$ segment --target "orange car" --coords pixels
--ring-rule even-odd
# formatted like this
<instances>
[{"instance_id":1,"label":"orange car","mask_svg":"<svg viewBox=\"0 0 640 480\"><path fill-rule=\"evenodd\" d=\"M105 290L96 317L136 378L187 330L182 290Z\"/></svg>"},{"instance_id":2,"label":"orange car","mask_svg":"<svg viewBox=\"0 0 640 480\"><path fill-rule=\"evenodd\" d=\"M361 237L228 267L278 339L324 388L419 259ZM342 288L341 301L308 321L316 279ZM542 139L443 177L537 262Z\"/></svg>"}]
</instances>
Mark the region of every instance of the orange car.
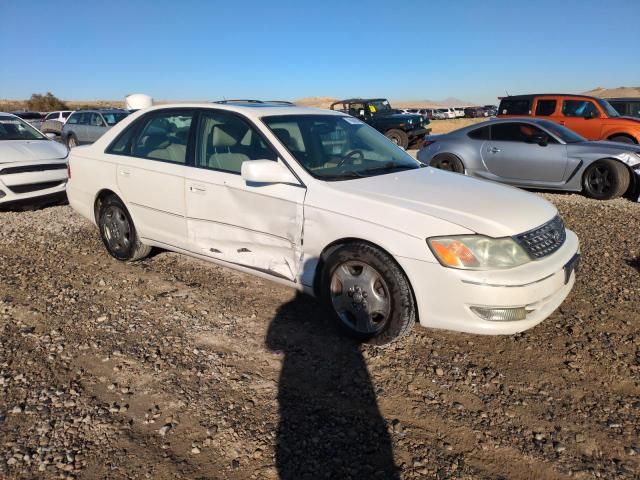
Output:
<instances>
[{"instance_id":1,"label":"orange car","mask_svg":"<svg viewBox=\"0 0 640 480\"><path fill-rule=\"evenodd\" d=\"M534 94L502 97L498 111L498 117L533 117L551 120L567 127L590 140L608 140L618 142L640 144L640 119L620 116L618 112L605 100L598 98L580 95L562 94Z\"/></svg>"}]
</instances>

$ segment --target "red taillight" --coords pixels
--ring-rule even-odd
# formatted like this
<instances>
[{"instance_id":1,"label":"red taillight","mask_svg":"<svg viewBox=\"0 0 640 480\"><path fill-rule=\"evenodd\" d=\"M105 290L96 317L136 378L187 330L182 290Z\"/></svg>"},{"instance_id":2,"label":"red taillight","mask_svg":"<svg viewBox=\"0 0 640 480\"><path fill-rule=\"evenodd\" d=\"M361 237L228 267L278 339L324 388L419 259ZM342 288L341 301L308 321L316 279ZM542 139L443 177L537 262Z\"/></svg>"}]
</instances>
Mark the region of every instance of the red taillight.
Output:
<instances>
[{"instance_id":1,"label":"red taillight","mask_svg":"<svg viewBox=\"0 0 640 480\"><path fill-rule=\"evenodd\" d=\"M424 140L422 147L425 148L434 143L435 143L435 140L430 140L426 139L428 140Z\"/></svg>"}]
</instances>

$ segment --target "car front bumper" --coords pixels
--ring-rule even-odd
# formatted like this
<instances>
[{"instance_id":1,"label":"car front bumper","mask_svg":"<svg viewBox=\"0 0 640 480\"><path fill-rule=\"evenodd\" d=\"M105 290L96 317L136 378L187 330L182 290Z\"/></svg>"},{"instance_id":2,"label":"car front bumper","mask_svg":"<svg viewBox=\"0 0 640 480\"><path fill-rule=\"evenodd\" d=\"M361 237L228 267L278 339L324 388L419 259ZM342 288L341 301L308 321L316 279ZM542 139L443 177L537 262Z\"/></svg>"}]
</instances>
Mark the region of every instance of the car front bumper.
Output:
<instances>
[{"instance_id":1,"label":"car front bumper","mask_svg":"<svg viewBox=\"0 0 640 480\"><path fill-rule=\"evenodd\" d=\"M567 237L563 246L550 256L513 269L494 271L469 271L446 268L439 264L400 257L398 261L411 281L418 308L419 321L422 326L479 334L512 334L526 330L540 323L554 312L569 294L575 282L575 270L564 267L571 264L579 250L579 243L575 234L567 229ZM508 321L493 321L485 320L471 310L471 306L492 309L525 308L528 312L525 319Z\"/></svg>"},{"instance_id":2,"label":"car front bumper","mask_svg":"<svg viewBox=\"0 0 640 480\"><path fill-rule=\"evenodd\" d=\"M0 206L24 203L44 197L55 197L57 193L64 195L68 176L66 159L58 161L42 161L14 162L0 165Z\"/></svg>"}]
</instances>

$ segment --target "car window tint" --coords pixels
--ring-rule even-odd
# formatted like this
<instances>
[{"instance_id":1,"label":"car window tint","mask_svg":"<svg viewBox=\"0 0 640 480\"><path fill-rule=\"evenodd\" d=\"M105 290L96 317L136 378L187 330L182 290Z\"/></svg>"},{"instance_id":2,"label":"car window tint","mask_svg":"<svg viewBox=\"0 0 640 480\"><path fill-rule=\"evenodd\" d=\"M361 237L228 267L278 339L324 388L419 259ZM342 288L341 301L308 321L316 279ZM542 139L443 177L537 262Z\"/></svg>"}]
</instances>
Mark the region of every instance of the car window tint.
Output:
<instances>
[{"instance_id":1,"label":"car window tint","mask_svg":"<svg viewBox=\"0 0 640 480\"><path fill-rule=\"evenodd\" d=\"M201 114L200 125L197 138L197 148L196 163L198 167L240 174L243 161L260 160L277 160L277 155L264 141L255 129L248 122L236 115L228 112L210 111Z\"/></svg>"},{"instance_id":2,"label":"car window tint","mask_svg":"<svg viewBox=\"0 0 640 480\"><path fill-rule=\"evenodd\" d=\"M104 126L104 122L101 117L100 114L96 113L91 113L89 117L89 124L92 126L100 127Z\"/></svg>"},{"instance_id":3,"label":"car window tint","mask_svg":"<svg viewBox=\"0 0 640 480\"><path fill-rule=\"evenodd\" d=\"M67 118L68 118L71 113L72 112L62 112L62 117L66 119Z\"/></svg>"},{"instance_id":4,"label":"car window tint","mask_svg":"<svg viewBox=\"0 0 640 480\"><path fill-rule=\"evenodd\" d=\"M50 120L56 120L58 118L58 114L56 113L50 113L45 117L45 121Z\"/></svg>"},{"instance_id":5,"label":"car window tint","mask_svg":"<svg viewBox=\"0 0 640 480\"><path fill-rule=\"evenodd\" d=\"M134 121L134 124L129 125L116 139L106 150L106 153L114 154L127 155L131 155L131 149L133 138L137 130L138 123Z\"/></svg>"},{"instance_id":6,"label":"car window tint","mask_svg":"<svg viewBox=\"0 0 640 480\"><path fill-rule=\"evenodd\" d=\"M78 123L79 115L80 114L75 114L70 116L67 122L68 125L76 124Z\"/></svg>"},{"instance_id":7,"label":"car window tint","mask_svg":"<svg viewBox=\"0 0 640 480\"><path fill-rule=\"evenodd\" d=\"M81 113L78 119L78 121L77 123L81 125L87 125L89 122L90 117L90 113L88 113L84 112L86 113Z\"/></svg>"},{"instance_id":8,"label":"car window tint","mask_svg":"<svg viewBox=\"0 0 640 480\"><path fill-rule=\"evenodd\" d=\"M596 107L591 101L587 100L565 100L563 103L563 107L562 111L564 116L571 117L585 117L598 112Z\"/></svg>"},{"instance_id":9,"label":"car window tint","mask_svg":"<svg viewBox=\"0 0 640 480\"><path fill-rule=\"evenodd\" d=\"M500 113L504 115L530 115L531 103L531 99L503 99L500 104Z\"/></svg>"},{"instance_id":10,"label":"car window tint","mask_svg":"<svg viewBox=\"0 0 640 480\"><path fill-rule=\"evenodd\" d=\"M194 112L186 112L166 111L168 112L155 113L147 119L133 143L132 156L181 164L186 164L187 145Z\"/></svg>"},{"instance_id":11,"label":"car window tint","mask_svg":"<svg viewBox=\"0 0 640 480\"><path fill-rule=\"evenodd\" d=\"M487 126L473 130L467 134L469 137L475 140L486 140L490 139L490 126Z\"/></svg>"},{"instance_id":12,"label":"car window tint","mask_svg":"<svg viewBox=\"0 0 640 480\"><path fill-rule=\"evenodd\" d=\"M538 100L535 114L539 116L548 116L552 115L555 111L557 102L556 100L548 100Z\"/></svg>"},{"instance_id":13,"label":"car window tint","mask_svg":"<svg viewBox=\"0 0 640 480\"><path fill-rule=\"evenodd\" d=\"M552 143L554 140L542 130L532 124L516 122L510 122L508 123L496 123L491 126L491 138L495 141L505 141L520 142L533 143L533 137L537 135L545 135Z\"/></svg>"}]
</instances>

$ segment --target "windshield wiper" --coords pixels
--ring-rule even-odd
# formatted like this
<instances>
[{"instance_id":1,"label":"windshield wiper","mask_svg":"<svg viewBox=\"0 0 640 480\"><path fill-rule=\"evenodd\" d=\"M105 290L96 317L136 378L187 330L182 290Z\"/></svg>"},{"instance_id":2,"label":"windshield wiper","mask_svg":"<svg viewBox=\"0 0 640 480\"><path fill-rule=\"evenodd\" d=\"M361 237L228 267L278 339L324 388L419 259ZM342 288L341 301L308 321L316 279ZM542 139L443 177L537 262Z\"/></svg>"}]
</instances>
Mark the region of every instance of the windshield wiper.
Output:
<instances>
[{"instance_id":1,"label":"windshield wiper","mask_svg":"<svg viewBox=\"0 0 640 480\"><path fill-rule=\"evenodd\" d=\"M404 165L400 165L393 163L388 163L380 167L377 167L369 169L366 169L360 172L362 174L388 173L398 171L407 170L420 168L417 164L416 166Z\"/></svg>"},{"instance_id":2,"label":"windshield wiper","mask_svg":"<svg viewBox=\"0 0 640 480\"><path fill-rule=\"evenodd\" d=\"M323 175L321 178L324 180L339 180L346 179L361 178L365 178L366 176L367 175L363 175L359 172L355 171L346 171L341 174L331 175Z\"/></svg>"}]
</instances>

